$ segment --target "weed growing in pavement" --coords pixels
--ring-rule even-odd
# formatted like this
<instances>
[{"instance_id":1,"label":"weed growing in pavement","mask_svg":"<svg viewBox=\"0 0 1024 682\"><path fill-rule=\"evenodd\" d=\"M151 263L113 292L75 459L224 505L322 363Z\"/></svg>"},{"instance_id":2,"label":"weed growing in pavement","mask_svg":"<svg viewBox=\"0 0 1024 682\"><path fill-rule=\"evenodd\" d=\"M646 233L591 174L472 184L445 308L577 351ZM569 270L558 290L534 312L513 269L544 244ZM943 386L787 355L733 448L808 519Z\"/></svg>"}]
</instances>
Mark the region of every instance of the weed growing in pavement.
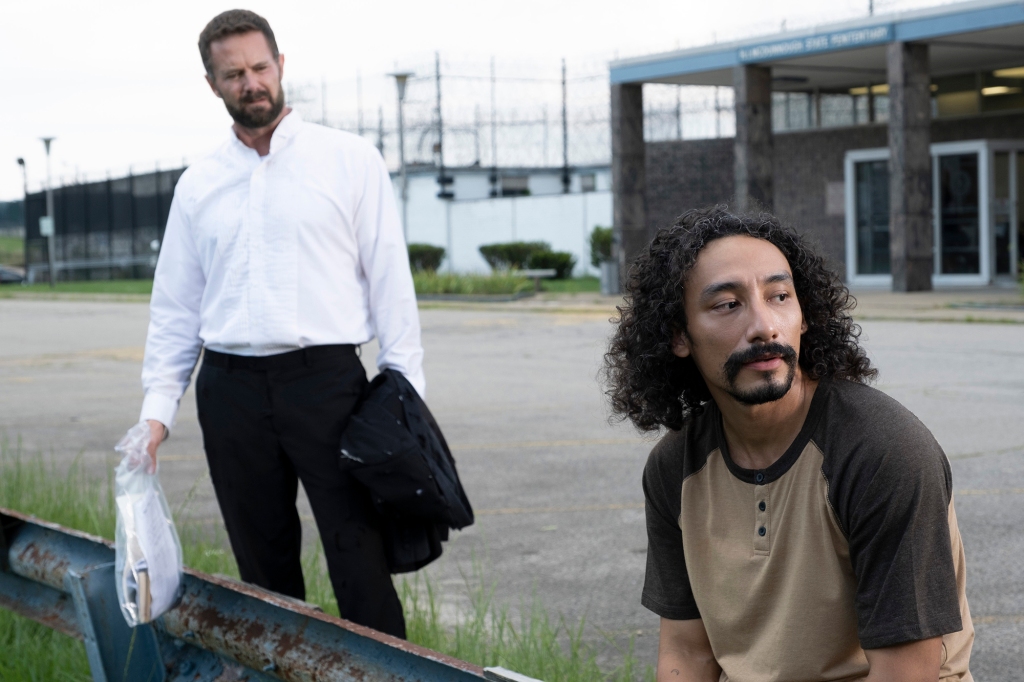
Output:
<instances>
[{"instance_id":1,"label":"weed growing in pavement","mask_svg":"<svg viewBox=\"0 0 1024 682\"><path fill-rule=\"evenodd\" d=\"M499 665L547 682L654 680L654 673L649 667L641 671L630 646L618 656L622 663L613 671L601 671L596 661L597 651L583 640L585 622L571 623L549 615L536 595L514 618L507 607L493 603L494 586L488 583L478 562L473 562L472 574L465 578L469 607L442 621L441 612L442 596L425 572L399 578L396 585L405 609L409 640L425 647L483 666ZM108 539L113 538L115 521L112 472L106 480L85 473L78 458L64 471L38 453L26 458L19 443L14 445L0 438L0 505ZM83 643L0 608L0 661L0 680L7 682L35 682L39 680L91 681ZM200 480L174 512L186 565L196 570L238 578L237 568L221 525L210 527L191 517L189 510ZM302 556L308 601L332 615L339 615L319 541Z\"/></svg>"}]
</instances>

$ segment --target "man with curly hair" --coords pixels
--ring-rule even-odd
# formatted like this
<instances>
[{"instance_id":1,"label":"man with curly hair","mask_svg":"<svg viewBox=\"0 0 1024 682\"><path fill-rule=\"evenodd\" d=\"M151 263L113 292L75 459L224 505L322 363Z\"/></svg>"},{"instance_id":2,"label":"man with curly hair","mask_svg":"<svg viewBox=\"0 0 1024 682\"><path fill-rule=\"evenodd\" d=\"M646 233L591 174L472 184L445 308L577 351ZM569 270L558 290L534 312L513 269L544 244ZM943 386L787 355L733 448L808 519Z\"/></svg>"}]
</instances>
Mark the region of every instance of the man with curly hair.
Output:
<instances>
[{"instance_id":1,"label":"man with curly hair","mask_svg":"<svg viewBox=\"0 0 1024 682\"><path fill-rule=\"evenodd\" d=\"M857 342L860 331L849 316L854 302L839 279L801 237L769 214L733 215L724 206L686 213L670 228L661 230L629 270L625 303L605 362L613 410L645 431L668 429L648 459L643 478L649 546L642 604L661 616L658 682L757 682L773 680L900 682L971 681L968 665L974 634L965 594L965 557L953 507L950 467L944 453L926 427L899 403L865 384L878 374Z\"/></svg>"}]
</instances>

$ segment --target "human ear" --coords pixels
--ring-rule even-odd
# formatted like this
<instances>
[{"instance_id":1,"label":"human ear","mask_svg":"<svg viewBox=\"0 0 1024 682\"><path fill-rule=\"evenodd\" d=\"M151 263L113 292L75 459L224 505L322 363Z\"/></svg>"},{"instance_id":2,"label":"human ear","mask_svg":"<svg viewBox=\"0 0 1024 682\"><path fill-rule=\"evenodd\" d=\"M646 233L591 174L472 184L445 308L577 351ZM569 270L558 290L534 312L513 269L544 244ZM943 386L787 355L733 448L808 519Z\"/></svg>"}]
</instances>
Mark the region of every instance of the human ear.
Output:
<instances>
[{"instance_id":1,"label":"human ear","mask_svg":"<svg viewBox=\"0 0 1024 682\"><path fill-rule=\"evenodd\" d=\"M691 353L690 344L684 331L680 330L675 332L673 336L672 349L674 355L681 358L689 357Z\"/></svg>"},{"instance_id":2,"label":"human ear","mask_svg":"<svg viewBox=\"0 0 1024 682\"><path fill-rule=\"evenodd\" d=\"M218 98L222 98L220 93L215 84L214 80L208 72L204 77L212 91Z\"/></svg>"}]
</instances>

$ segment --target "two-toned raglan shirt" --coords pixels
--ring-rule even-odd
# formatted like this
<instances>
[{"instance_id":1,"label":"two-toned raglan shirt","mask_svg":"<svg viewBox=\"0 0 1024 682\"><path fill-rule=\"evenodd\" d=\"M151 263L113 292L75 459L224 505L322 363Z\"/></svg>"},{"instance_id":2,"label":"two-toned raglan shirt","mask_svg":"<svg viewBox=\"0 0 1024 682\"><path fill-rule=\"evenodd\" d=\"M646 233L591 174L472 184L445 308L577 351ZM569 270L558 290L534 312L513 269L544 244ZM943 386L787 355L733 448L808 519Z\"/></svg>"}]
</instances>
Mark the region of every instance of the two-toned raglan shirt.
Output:
<instances>
[{"instance_id":1,"label":"two-toned raglan shirt","mask_svg":"<svg viewBox=\"0 0 1024 682\"><path fill-rule=\"evenodd\" d=\"M731 459L723 432L722 417L713 401L660 441L649 457L643 478L649 546L642 604L662 617L675 620L702 619L724 682L860 680L869 673L865 650L942 636L941 682L972 680L968 667L974 633L965 593L965 558L953 505L950 467L944 453L927 428L906 408L876 389L850 381L824 379L817 386L803 429L781 458L764 470L742 469Z\"/></svg>"}]
</instances>

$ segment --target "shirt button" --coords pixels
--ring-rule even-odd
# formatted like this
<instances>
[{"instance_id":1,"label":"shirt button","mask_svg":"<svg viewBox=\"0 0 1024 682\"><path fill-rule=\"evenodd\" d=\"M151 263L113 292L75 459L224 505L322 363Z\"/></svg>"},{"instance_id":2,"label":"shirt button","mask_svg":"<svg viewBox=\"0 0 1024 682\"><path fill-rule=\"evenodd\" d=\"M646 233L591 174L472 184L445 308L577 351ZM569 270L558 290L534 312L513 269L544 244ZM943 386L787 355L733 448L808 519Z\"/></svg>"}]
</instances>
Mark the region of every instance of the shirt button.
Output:
<instances>
[{"instance_id":1,"label":"shirt button","mask_svg":"<svg viewBox=\"0 0 1024 682\"><path fill-rule=\"evenodd\" d=\"M760 484L764 481L764 475L762 472L758 472L755 477L755 481Z\"/></svg>"},{"instance_id":2,"label":"shirt button","mask_svg":"<svg viewBox=\"0 0 1024 682\"><path fill-rule=\"evenodd\" d=\"M760 501L758 505L759 510L763 512L766 510L766 504L764 501Z\"/></svg>"},{"instance_id":3,"label":"shirt button","mask_svg":"<svg viewBox=\"0 0 1024 682\"><path fill-rule=\"evenodd\" d=\"M758 532L759 536L763 536L762 537L766 535L766 530L763 526L758 529Z\"/></svg>"}]
</instances>

